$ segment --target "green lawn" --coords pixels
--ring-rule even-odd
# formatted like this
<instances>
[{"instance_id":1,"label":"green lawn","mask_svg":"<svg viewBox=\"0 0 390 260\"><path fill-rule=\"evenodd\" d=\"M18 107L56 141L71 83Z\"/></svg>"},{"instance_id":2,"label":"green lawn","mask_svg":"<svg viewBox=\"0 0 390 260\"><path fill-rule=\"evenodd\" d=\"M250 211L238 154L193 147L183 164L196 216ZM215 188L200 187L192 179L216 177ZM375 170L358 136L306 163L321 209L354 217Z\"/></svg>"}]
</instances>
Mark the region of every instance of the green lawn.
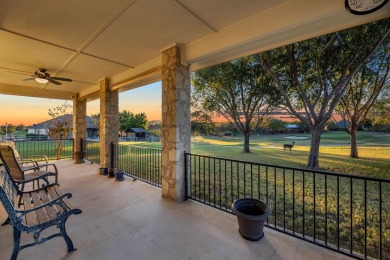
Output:
<instances>
[{"instance_id":1,"label":"green lawn","mask_svg":"<svg viewBox=\"0 0 390 260\"><path fill-rule=\"evenodd\" d=\"M254 197L266 201L272 212L269 223L324 241L348 249L352 247L355 253L364 254L364 241L367 234L367 252L370 257L378 258L377 245L381 236L384 249L382 253L385 258L390 257L390 225L390 201L385 199L390 196L390 184L383 183L381 187L375 182L332 176L327 176L300 171L284 170L280 168L227 162L205 158L192 157L190 174L192 198L229 212L230 206L235 199L245 197ZM255 136L251 139L251 154L242 153L242 137L192 137L191 150L193 154L205 155L258 163L305 168L310 147L310 134L279 134ZM320 166L325 170L342 173L385 178L390 179L390 135L381 133L359 133L359 149L360 159L349 159L349 136L343 132L323 133L320 151ZM161 143L139 142L125 143L126 144L154 148L161 148ZM296 145L291 152L283 150L283 144L295 141ZM380 207L382 215L382 233L380 237L379 218ZM380 188L382 200L378 197ZM368 220L365 234L365 220ZM365 207L368 213L365 217Z\"/></svg>"},{"instance_id":2,"label":"green lawn","mask_svg":"<svg viewBox=\"0 0 390 260\"><path fill-rule=\"evenodd\" d=\"M191 141L191 152L197 154L241 160L245 161L303 168L306 166L310 142L310 134L277 134L273 135L267 135L253 136L250 141L251 154L247 154L242 152L243 137L231 137L203 136L193 137ZM359 153L360 159L353 159L349 158L349 137L347 133L343 132L327 132L322 135L319 161L321 169L329 171L356 175L377 177L390 179L390 133L362 132L358 132ZM139 142L126 142L126 144L155 148L161 148L161 143ZM290 143L294 141L295 145L291 152L285 151L282 146L285 143Z\"/></svg>"}]
</instances>

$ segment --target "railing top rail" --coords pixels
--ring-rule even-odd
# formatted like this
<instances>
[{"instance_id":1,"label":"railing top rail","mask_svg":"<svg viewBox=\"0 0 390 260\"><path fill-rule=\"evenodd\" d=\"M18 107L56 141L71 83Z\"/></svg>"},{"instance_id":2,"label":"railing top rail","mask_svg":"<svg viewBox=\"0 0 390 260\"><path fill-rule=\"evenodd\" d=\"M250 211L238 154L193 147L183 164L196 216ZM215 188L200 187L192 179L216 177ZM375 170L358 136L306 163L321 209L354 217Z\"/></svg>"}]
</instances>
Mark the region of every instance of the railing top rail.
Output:
<instances>
[{"instance_id":1,"label":"railing top rail","mask_svg":"<svg viewBox=\"0 0 390 260\"><path fill-rule=\"evenodd\" d=\"M27 139L22 139L12 140L15 142L28 142L43 141L54 141L59 140L68 141L73 140L73 138L59 139L46 138L42 139L36 138L38 139L31 139L25 138Z\"/></svg>"},{"instance_id":2,"label":"railing top rail","mask_svg":"<svg viewBox=\"0 0 390 260\"><path fill-rule=\"evenodd\" d=\"M150 150L162 151L162 149L154 148L145 147L139 146L135 146L131 144L125 144L117 143L117 145L129 146L130 147L138 148Z\"/></svg>"},{"instance_id":3,"label":"railing top rail","mask_svg":"<svg viewBox=\"0 0 390 260\"><path fill-rule=\"evenodd\" d=\"M374 177L362 176L354 174L345 174L341 173L331 172L320 170L314 170L295 167L289 167L271 164L258 163L232 159L228 158L218 157L209 156L190 153L185 152L185 155L190 155L213 159L224 160L239 163L253 164L254 165L265 166L278 168L292 170L322 174L349 178L356 179L360 179L368 181L373 181L386 183L390 183L390 179L385 179Z\"/></svg>"}]
</instances>

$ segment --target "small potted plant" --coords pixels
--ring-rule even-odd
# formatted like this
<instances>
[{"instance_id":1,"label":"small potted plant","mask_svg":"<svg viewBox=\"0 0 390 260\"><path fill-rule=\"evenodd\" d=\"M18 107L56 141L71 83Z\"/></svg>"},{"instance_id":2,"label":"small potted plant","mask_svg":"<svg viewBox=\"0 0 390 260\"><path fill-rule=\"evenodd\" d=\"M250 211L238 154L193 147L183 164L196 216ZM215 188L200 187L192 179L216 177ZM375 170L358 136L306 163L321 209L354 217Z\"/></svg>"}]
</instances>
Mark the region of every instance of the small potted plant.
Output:
<instances>
[{"instance_id":1,"label":"small potted plant","mask_svg":"<svg viewBox=\"0 0 390 260\"><path fill-rule=\"evenodd\" d=\"M115 176L115 170L117 169L113 168L109 168L108 170L108 174L107 177L110 178L114 178Z\"/></svg>"},{"instance_id":2,"label":"small potted plant","mask_svg":"<svg viewBox=\"0 0 390 260\"><path fill-rule=\"evenodd\" d=\"M118 181L123 181L124 179L124 171L120 170L119 171L115 171L115 180Z\"/></svg>"},{"instance_id":3,"label":"small potted plant","mask_svg":"<svg viewBox=\"0 0 390 260\"><path fill-rule=\"evenodd\" d=\"M270 210L268 206L263 202L259 200L252 198L242 198L234 201L232 205L232 209L234 213L237 217L239 228L239 232L241 236L248 240L253 241L257 241L261 239L264 235L263 231L265 220L270 216Z\"/></svg>"},{"instance_id":4,"label":"small potted plant","mask_svg":"<svg viewBox=\"0 0 390 260\"><path fill-rule=\"evenodd\" d=\"M107 176L108 174L108 168L106 167L100 167L98 173L99 171L99 175L102 175Z\"/></svg>"}]
</instances>

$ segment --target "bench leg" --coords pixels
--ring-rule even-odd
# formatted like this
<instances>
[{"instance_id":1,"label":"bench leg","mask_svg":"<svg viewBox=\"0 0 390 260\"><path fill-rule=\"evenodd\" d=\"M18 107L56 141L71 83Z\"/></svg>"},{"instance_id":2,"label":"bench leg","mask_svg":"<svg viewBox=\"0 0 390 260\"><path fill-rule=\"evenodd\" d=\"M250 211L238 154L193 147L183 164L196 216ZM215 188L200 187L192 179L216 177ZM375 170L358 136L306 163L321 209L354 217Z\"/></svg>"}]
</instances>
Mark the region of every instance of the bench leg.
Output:
<instances>
[{"instance_id":1,"label":"bench leg","mask_svg":"<svg viewBox=\"0 0 390 260\"><path fill-rule=\"evenodd\" d=\"M11 260L16 260L19 252L19 248L20 242L21 231L17 229L14 226L13 230L14 242L13 252L12 253Z\"/></svg>"},{"instance_id":2,"label":"bench leg","mask_svg":"<svg viewBox=\"0 0 390 260\"><path fill-rule=\"evenodd\" d=\"M76 248L74 248L72 241L68 235L66 231L65 224L67 218L62 221L61 220L60 227L60 232L65 241L67 245L68 251L69 252L76 250Z\"/></svg>"}]
</instances>

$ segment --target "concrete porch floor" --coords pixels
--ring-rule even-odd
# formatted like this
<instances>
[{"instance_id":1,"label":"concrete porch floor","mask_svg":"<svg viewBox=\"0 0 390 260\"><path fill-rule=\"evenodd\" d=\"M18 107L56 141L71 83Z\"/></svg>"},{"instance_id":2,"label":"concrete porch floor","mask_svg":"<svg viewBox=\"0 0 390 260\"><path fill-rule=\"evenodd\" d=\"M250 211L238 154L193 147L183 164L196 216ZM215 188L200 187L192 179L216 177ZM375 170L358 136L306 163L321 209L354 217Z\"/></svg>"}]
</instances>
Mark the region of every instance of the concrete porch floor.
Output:
<instances>
[{"instance_id":1,"label":"concrete porch floor","mask_svg":"<svg viewBox=\"0 0 390 260\"><path fill-rule=\"evenodd\" d=\"M78 250L70 253L66 252L66 244L62 238L55 238L43 244L22 250L19 254L18 259L175 259L325 259L347 259L348 257L266 228L264 238L257 242L243 240L237 231L238 227L235 216L210 208L192 201L176 203L161 198L161 190L150 185L127 177L122 183L97 175L98 166L87 163L83 164L74 164L72 160L54 161L59 169L59 179L63 192L69 192L73 194L72 203L83 211L82 215L71 216L67 223L67 231ZM12 226L0 226L0 259L10 259L13 243L12 234ZM32 235L22 233L22 244L32 240ZM4 209L0 205L0 223L7 219Z\"/></svg>"}]
</instances>

